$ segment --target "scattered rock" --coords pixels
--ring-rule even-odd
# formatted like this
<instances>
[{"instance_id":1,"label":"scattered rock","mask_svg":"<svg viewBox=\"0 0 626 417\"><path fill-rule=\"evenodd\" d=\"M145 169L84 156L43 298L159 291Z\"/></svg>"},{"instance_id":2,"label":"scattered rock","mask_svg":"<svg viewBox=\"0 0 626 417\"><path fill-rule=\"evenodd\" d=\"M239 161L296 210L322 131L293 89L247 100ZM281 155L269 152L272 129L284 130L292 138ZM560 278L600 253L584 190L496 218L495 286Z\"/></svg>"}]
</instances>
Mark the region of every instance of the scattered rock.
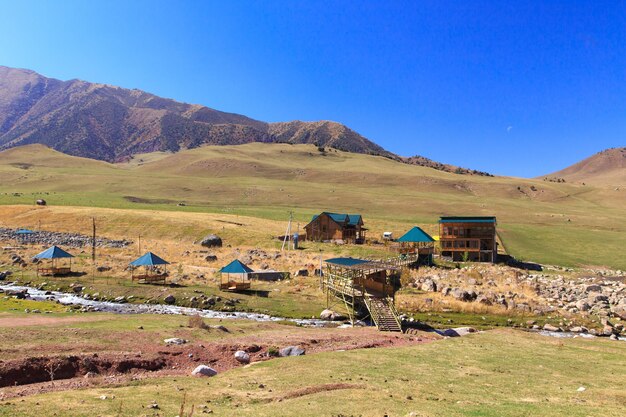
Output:
<instances>
[{"instance_id":1,"label":"scattered rock","mask_svg":"<svg viewBox=\"0 0 626 417\"><path fill-rule=\"evenodd\" d=\"M297 346L289 346L281 349L280 348L279 355L281 357L296 356L300 356L305 354L305 349Z\"/></svg>"},{"instance_id":2,"label":"scattered rock","mask_svg":"<svg viewBox=\"0 0 626 417\"><path fill-rule=\"evenodd\" d=\"M234 356L237 361L241 363L246 364L250 362L250 356L247 352L240 350L235 352Z\"/></svg>"},{"instance_id":3,"label":"scattered rock","mask_svg":"<svg viewBox=\"0 0 626 417\"><path fill-rule=\"evenodd\" d=\"M167 304L174 304L176 302L176 298L172 295L170 295L172 294L168 295L164 298L164 302Z\"/></svg>"},{"instance_id":4,"label":"scattered rock","mask_svg":"<svg viewBox=\"0 0 626 417\"><path fill-rule=\"evenodd\" d=\"M187 340L180 338L167 338L169 339L164 339L164 342L168 345L181 345L187 343Z\"/></svg>"},{"instance_id":5,"label":"scattered rock","mask_svg":"<svg viewBox=\"0 0 626 417\"><path fill-rule=\"evenodd\" d=\"M345 316L333 311L334 310L324 309L320 314L320 319L324 320L333 321L340 321L345 320Z\"/></svg>"},{"instance_id":6,"label":"scattered rock","mask_svg":"<svg viewBox=\"0 0 626 417\"><path fill-rule=\"evenodd\" d=\"M562 329L553 325L547 323L543 326L543 330L553 332L562 332Z\"/></svg>"},{"instance_id":7,"label":"scattered rock","mask_svg":"<svg viewBox=\"0 0 626 417\"><path fill-rule=\"evenodd\" d=\"M309 269L300 269L296 271L295 271L293 275L297 277L305 277L309 275L308 270Z\"/></svg>"},{"instance_id":8,"label":"scattered rock","mask_svg":"<svg viewBox=\"0 0 626 417\"><path fill-rule=\"evenodd\" d=\"M192 376L203 377L211 377L217 375L217 371L210 367L205 365L198 365L191 373Z\"/></svg>"},{"instance_id":9,"label":"scattered rock","mask_svg":"<svg viewBox=\"0 0 626 417\"><path fill-rule=\"evenodd\" d=\"M200 244L205 247L222 247L222 240L219 236L212 234L211 234L202 239L200 243Z\"/></svg>"}]
</instances>

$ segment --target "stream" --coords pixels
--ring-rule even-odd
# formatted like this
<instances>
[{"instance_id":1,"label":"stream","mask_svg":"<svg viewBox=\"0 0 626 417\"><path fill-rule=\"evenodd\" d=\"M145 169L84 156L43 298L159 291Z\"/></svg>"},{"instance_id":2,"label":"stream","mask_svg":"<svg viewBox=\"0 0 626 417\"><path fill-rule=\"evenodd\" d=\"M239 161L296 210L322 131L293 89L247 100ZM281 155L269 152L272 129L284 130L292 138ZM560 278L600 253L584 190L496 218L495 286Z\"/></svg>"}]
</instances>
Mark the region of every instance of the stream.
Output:
<instances>
[{"instance_id":1,"label":"stream","mask_svg":"<svg viewBox=\"0 0 626 417\"><path fill-rule=\"evenodd\" d=\"M78 305L91 307L93 311L120 314L159 314L182 315L199 315L204 318L215 319L244 319L262 322L279 321L291 321L303 326L312 327L326 327L330 322L319 319L294 319L270 316L265 314L241 312L227 312L171 305L119 303L115 302L90 300L75 294L66 293L55 291L46 291L26 286L15 285L10 283L0 285L0 289L10 292L27 292L27 299L38 301L53 301L65 305Z\"/></svg>"},{"instance_id":2,"label":"stream","mask_svg":"<svg viewBox=\"0 0 626 417\"><path fill-rule=\"evenodd\" d=\"M215 319L243 319L261 322L282 321L290 321L305 327L327 327L333 323L319 319L295 319L271 316L266 314L239 312L228 312L172 305L119 303L115 302L90 300L75 294L66 293L55 291L46 291L26 286L20 286L10 283L0 285L1 290L12 292L27 292L27 299L38 301L54 301L64 305L78 305L91 307L93 311L120 314L158 314L181 315L199 315L204 318ZM590 334L582 334L570 332L555 332L540 330L536 333L546 336L558 338L571 338L575 337L590 338L598 337ZM433 330L444 336L460 336L449 333L449 330ZM626 337L620 337L619 341L626 341ZM338 327L347 327L345 324Z\"/></svg>"}]
</instances>

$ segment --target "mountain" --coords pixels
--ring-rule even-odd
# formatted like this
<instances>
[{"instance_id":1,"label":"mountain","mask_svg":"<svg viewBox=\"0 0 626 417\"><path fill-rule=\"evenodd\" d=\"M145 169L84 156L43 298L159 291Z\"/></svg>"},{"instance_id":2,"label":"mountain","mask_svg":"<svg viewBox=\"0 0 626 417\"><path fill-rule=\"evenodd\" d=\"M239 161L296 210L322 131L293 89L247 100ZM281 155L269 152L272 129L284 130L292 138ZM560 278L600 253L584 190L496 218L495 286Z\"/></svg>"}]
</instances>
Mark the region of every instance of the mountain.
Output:
<instances>
[{"instance_id":1,"label":"mountain","mask_svg":"<svg viewBox=\"0 0 626 417\"><path fill-rule=\"evenodd\" d=\"M341 124L329 121L307 122L266 123L238 114L222 112L204 106L182 103L138 90L76 80L63 81L45 77L33 71L0 66L0 149L36 143L43 144L67 154L108 161L124 160L135 154L159 151L176 151L187 148L194 148L204 144L229 145L253 142L280 142L296 144L316 144L356 153L383 155L394 159L398 157Z\"/></svg>"},{"instance_id":2,"label":"mountain","mask_svg":"<svg viewBox=\"0 0 626 417\"><path fill-rule=\"evenodd\" d=\"M626 147L615 148L607 149L555 173L540 177L548 181L559 182L571 182L598 185L626 185Z\"/></svg>"}]
</instances>

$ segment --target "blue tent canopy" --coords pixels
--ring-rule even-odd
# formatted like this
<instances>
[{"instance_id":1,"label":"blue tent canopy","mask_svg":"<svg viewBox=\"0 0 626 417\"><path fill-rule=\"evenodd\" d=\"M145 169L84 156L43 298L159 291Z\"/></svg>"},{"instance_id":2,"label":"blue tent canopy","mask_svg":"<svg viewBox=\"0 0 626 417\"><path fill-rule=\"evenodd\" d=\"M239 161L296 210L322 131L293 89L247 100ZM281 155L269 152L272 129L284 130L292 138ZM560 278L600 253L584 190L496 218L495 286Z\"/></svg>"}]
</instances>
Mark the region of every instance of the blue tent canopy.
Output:
<instances>
[{"instance_id":1,"label":"blue tent canopy","mask_svg":"<svg viewBox=\"0 0 626 417\"><path fill-rule=\"evenodd\" d=\"M254 272L253 270L238 260L233 260L232 262L225 266L220 270L221 273L244 274Z\"/></svg>"},{"instance_id":2,"label":"blue tent canopy","mask_svg":"<svg viewBox=\"0 0 626 417\"><path fill-rule=\"evenodd\" d=\"M415 226L402 236L398 240L398 242L413 242L417 243L424 242L434 242L434 239L430 235L425 232L419 227Z\"/></svg>"},{"instance_id":3,"label":"blue tent canopy","mask_svg":"<svg viewBox=\"0 0 626 417\"><path fill-rule=\"evenodd\" d=\"M340 257L338 258L333 258L325 260L326 263L328 263L341 266L352 266L367 263L372 261L362 260L364 259L350 258Z\"/></svg>"},{"instance_id":4,"label":"blue tent canopy","mask_svg":"<svg viewBox=\"0 0 626 417\"><path fill-rule=\"evenodd\" d=\"M18 235L28 235L33 234L36 232L26 229L20 229L15 232Z\"/></svg>"},{"instance_id":5,"label":"blue tent canopy","mask_svg":"<svg viewBox=\"0 0 626 417\"><path fill-rule=\"evenodd\" d=\"M170 263L156 255L151 252L148 252L142 256L129 264L134 267L141 266L147 266L166 265Z\"/></svg>"},{"instance_id":6,"label":"blue tent canopy","mask_svg":"<svg viewBox=\"0 0 626 417\"><path fill-rule=\"evenodd\" d=\"M38 254L34 258L41 259L50 259L67 258L71 258L75 257L57 246L53 246Z\"/></svg>"}]
</instances>

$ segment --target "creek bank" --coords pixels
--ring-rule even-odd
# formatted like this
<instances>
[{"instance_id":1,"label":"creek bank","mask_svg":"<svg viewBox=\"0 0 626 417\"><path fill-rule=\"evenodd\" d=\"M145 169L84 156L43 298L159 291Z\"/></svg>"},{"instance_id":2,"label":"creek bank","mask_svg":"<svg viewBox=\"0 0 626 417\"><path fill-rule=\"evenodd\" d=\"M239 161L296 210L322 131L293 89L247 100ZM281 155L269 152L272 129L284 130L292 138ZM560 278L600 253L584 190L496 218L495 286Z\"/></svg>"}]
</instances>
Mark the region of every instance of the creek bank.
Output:
<instances>
[{"instance_id":1,"label":"creek bank","mask_svg":"<svg viewBox=\"0 0 626 417\"><path fill-rule=\"evenodd\" d=\"M88 299L77 294L40 290L36 288L9 283L0 285L0 289L9 295L24 299L26 298L37 301L53 301L63 305L74 306L81 306L81 311L92 312L105 312L119 314L161 314L184 315L198 315L204 318L213 319L244 319L263 322L274 321L289 321L301 326L318 327L327 327L333 325L321 319L297 319L271 316L266 314L231 311L226 312L207 309L158 304L137 304L122 302L103 301Z\"/></svg>"}]
</instances>

